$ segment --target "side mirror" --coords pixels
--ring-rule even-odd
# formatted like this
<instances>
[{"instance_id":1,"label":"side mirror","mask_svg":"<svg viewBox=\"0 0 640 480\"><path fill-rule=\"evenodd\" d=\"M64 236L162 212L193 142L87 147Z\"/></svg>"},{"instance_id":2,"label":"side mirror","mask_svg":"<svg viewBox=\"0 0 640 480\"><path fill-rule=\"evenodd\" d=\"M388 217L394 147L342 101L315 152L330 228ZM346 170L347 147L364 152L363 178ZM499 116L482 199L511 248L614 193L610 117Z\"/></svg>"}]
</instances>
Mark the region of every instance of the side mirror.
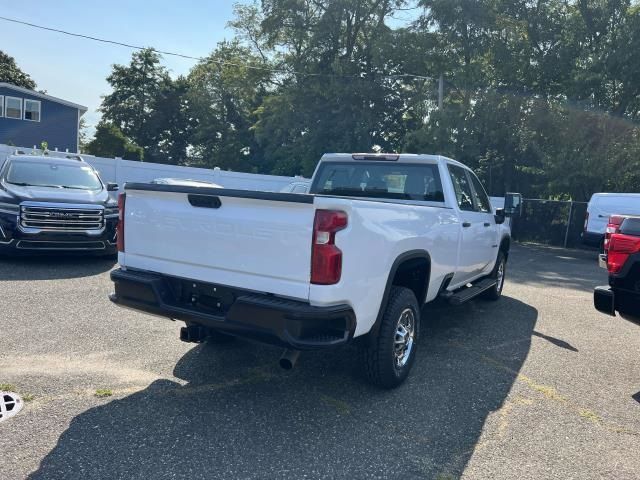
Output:
<instances>
[{"instance_id":1,"label":"side mirror","mask_svg":"<svg viewBox=\"0 0 640 480\"><path fill-rule=\"evenodd\" d=\"M108 182L106 186L106 190L111 192L120 190L119 189L119 187L117 183Z\"/></svg>"},{"instance_id":2,"label":"side mirror","mask_svg":"<svg viewBox=\"0 0 640 480\"><path fill-rule=\"evenodd\" d=\"M505 196L504 210L505 216L516 217L520 216L522 212L522 195L518 193L512 193L508 192Z\"/></svg>"},{"instance_id":3,"label":"side mirror","mask_svg":"<svg viewBox=\"0 0 640 480\"><path fill-rule=\"evenodd\" d=\"M497 208L494 216L496 225L497 224L502 224L504 223L506 219L505 210L502 208Z\"/></svg>"}]
</instances>

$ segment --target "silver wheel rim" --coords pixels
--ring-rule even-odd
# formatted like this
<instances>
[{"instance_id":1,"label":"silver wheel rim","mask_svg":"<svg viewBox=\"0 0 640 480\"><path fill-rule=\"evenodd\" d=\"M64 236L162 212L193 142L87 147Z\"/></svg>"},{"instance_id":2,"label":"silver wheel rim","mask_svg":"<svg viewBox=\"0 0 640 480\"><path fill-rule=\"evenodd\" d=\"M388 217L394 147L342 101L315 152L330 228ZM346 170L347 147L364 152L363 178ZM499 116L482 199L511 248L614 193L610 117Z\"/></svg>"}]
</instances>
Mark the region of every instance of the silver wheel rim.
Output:
<instances>
[{"instance_id":1,"label":"silver wheel rim","mask_svg":"<svg viewBox=\"0 0 640 480\"><path fill-rule=\"evenodd\" d=\"M405 366L411 355L415 338L415 316L413 310L410 308L406 308L401 312L398 322L395 334L394 343L394 348L395 364L397 368L401 368Z\"/></svg>"},{"instance_id":2,"label":"silver wheel rim","mask_svg":"<svg viewBox=\"0 0 640 480\"><path fill-rule=\"evenodd\" d=\"M497 274L497 290L499 293L502 289L504 280L504 263L505 262L501 261L498 267Z\"/></svg>"}]
</instances>

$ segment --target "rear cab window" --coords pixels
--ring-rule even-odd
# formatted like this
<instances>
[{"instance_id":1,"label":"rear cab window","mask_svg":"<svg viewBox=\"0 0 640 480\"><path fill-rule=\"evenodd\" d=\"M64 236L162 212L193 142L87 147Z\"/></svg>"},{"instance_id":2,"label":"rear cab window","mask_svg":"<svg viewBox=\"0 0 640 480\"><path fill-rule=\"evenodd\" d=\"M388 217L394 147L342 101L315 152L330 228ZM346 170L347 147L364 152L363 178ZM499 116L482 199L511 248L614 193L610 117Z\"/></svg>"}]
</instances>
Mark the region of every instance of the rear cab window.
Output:
<instances>
[{"instance_id":1,"label":"rear cab window","mask_svg":"<svg viewBox=\"0 0 640 480\"><path fill-rule=\"evenodd\" d=\"M325 162L320 165L311 188L310 193L343 196L422 201L444 203L444 195L439 170L437 164L383 163L376 161L371 162L359 161L347 161L345 162Z\"/></svg>"}]
</instances>

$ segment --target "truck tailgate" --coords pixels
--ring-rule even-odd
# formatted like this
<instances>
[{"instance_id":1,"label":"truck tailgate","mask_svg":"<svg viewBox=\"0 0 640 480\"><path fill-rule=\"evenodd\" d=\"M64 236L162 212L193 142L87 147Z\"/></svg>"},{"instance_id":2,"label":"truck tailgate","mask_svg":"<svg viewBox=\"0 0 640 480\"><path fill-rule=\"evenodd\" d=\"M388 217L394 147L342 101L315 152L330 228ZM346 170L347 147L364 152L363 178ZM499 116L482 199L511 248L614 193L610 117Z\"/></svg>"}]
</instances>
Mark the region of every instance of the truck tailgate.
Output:
<instances>
[{"instance_id":1,"label":"truck tailgate","mask_svg":"<svg viewBox=\"0 0 640 480\"><path fill-rule=\"evenodd\" d=\"M120 254L120 263L129 268L134 268L223 285L270 293L291 298L308 300L309 293L311 245L314 216L313 197L305 195L238 191L157 185L134 184L126 186L125 231L125 253Z\"/></svg>"}]
</instances>

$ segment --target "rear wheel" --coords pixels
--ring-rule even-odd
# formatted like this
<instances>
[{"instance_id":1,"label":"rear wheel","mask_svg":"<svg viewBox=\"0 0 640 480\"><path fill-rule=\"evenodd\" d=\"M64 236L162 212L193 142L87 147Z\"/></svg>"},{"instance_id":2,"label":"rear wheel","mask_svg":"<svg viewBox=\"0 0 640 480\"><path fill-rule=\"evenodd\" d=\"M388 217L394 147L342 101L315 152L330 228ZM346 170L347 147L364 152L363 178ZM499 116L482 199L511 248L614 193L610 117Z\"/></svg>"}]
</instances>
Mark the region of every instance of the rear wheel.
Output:
<instances>
[{"instance_id":1,"label":"rear wheel","mask_svg":"<svg viewBox=\"0 0 640 480\"><path fill-rule=\"evenodd\" d=\"M414 293L409 288L393 286L382 318L378 336L368 344L363 347L363 357L366 376L371 383L382 388L393 388L399 386L407 377L415 360L420 321L420 310Z\"/></svg>"},{"instance_id":2,"label":"rear wheel","mask_svg":"<svg viewBox=\"0 0 640 480\"><path fill-rule=\"evenodd\" d=\"M499 251L498 255L494 269L489 278L495 279L496 283L494 286L482 293L482 298L493 301L498 300L501 296L504 284L504 280L506 271L506 257L503 251Z\"/></svg>"}]
</instances>

